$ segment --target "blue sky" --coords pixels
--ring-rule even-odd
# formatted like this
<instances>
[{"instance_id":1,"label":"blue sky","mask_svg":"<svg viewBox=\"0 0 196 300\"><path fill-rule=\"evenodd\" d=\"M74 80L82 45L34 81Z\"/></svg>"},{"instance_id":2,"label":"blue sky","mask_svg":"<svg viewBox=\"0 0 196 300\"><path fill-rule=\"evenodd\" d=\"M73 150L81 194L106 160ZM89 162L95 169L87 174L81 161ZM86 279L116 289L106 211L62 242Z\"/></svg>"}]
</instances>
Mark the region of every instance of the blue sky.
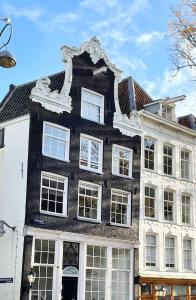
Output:
<instances>
[{"instance_id":1,"label":"blue sky","mask_svg":"<svg viewBox=\"0 0 196 300\"><path fill-rule=\"evenodd\" d=\"M8 89L10 83L21 84L63 70L64 66L61 60L60 46L65 45L78 46L83 42L93 36L98 37L112 62L116 64L123 72L123 78L131 74L145 90L155 99L168 96L187 95L186 100L176 106L178 115L189 113L196 113L196 101L195 82L190 80L194 73L189 70L181 72L172 79L171 74L172 67L169 58L169 44L167 36L167 25L170 15L170 6L177 4L178 0L58 0L54 1L50 0L7 0L2 2L0 16L10 16L14 30L13 36L8 49L15 54L17 61L16 67L12 69L6 69L0 68L0 100L4 96Z\"/></svg>"}]
</instances>

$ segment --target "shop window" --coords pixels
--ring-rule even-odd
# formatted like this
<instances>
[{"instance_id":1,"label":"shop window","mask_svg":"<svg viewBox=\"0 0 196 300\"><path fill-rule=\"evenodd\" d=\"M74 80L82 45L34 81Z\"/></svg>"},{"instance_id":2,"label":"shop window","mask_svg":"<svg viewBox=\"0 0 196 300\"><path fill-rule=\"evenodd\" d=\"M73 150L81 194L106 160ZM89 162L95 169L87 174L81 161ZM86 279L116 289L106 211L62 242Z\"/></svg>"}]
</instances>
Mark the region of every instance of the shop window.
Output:
<instances>
[{"instance_id":1,"label":"shop window","mask_svg":"<svg viewBox=\"0 0 196 300\"><path fill-rule=\"evenodd\" d=\"M34 271L36 274L35 282L33 285L31 292L31 300L43 299L52 300L53 282L53 277L55 258L55 241L51 240L45 240L35 239L33 252L34 250L33 261L33 267Z\"/></svg>"},{"instance_id":2,"label":"shop window","mask_svg":"<svg viewBox=\"0 0 196 300\"><path fill-rule=\"evenodd\" d=\"M125 299L129 299L129 293L130 279L129 281L130 273L130 251L127 249L123 249L113 248L112 251L112 300L120 299L125 300Z\"/></svg>"},{"instance_id":3,"label":"shop window","mask_svg":"<svg viewBox=\"0 0 196 300\"><path fill-rule=\"evenodd\" d=\"M112 172L114 175L126 177L132 177L132 161L133 153L132 149L127 148L117 145L113 145L112 156Z\"/></svg>"},{"instance_id":4,"label":"shop window","mask_svg":"<svg viewBox=\"0 0 196 300\"><path fill-rule=\"evenodd\" d=\"M100 300L105 299L105 287L106 277L107 255L107 249L106 247L94 246L89 246L91 245L87 246L86 276L85 300L92 300L90 299Z\"/></svg>"},{"instance_id":5,"label":"shop window","mask_svg":"<svg viewBox=\"0 0 196 300\"><path fill-rule=\"evenodd\" d=\"M152 284L147 284L145 283L141 285L141 296L147 296L152 295Z\"/></svg>"},{"instance_id":6,"label":"shop window","mask_svg":"<svg viewBox=\"0 0 196 300\"><path fill-rule=\"evenodd\" d=\"M52 214L66 216L67 214L67 189L68 179L65 177L50 173L42 172L41 179L41 184L40 205L40 211L48 214Z\"/></svg>"},{"instance_id":7,"label":"shop window","mask_svg":"<svg viewBox=\"0 0 196 300\"><path fill-rule=\"evenodd\" d=\"M174 300L186 300L186 286L184 285L173 285L173 292Z\"/></svg>"},{"instance_id":8,"label":"shop window","mask_svg":"<svg viewBox=\"0 0 196 300\"><path fill-rule=\"evenodd\" d=\"M80 168L101 173L102 171L103 150L103 141L99 139L86 135L81 134L80 147Z\"/></svg>"},{"instance_id":9,"label":"shop window","mask_svg":"<svg viewBox=\"0 0 196 300\"><path fill-rule=\"evenodd\" d=\"M155 164L155 142L154 140L149 138L145 138L144 141L144 165L146 169L154 170Z\"/></svg>"}]
</instances>

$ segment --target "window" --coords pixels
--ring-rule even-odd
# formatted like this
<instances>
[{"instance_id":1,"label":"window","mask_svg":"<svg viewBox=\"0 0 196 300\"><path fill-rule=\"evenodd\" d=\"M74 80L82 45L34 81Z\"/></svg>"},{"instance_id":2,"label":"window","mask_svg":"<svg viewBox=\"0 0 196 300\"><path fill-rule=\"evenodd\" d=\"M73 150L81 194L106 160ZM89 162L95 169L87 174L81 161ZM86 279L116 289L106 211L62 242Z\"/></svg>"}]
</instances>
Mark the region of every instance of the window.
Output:
<instances>
[{"instance_id":1,"label":"window","mask_svg":"<svg viewBox=\"0 0 196 300\"><path fill-rule=\"evenodd\" d=\"M94 184L82 181L79 181L78 205L78 217L81 218L95 220L101 221L101 186Z\"/></svg>"},{"instance_id":2,"label":"window","mask_svg":"<svg viewBox=\"0 0 196 300\"><path fill-rule=\"evenodd\" d=\"M125 300L129 299L130 294L129 292L130 282L129 277L130 279L130 251L127 249L123 249L113 248L112 251L112 300L116 300L118 299Z\"/></svg>"},{"instance_id":3,"label":"window","mask_svg":"<svg viewBox=\"0 0 196 300\"><path fill-rule=\"evenodd\" d=\"M172 120L171 121L173 120L173 114L174 108L168 105L163 105L162 103L162 117L168 120Z\"/></svg>"},{"instance_id":4,"label":"window","mask_svg":"<svg viewBox=\"0 0 196 300\"><path fill-rule=\"evenodd\" d=\"M3 148L4 146L4 141L5 129L3 128L1 129L0 130L0 148Z\"/></svg>"},{"instance_id":5,"label":"window","mask_svg":"<svg viewBox=\"0 0 196 300\"><path fill-rule=\"evenodd\" d=\"M174 268L175 266L175 238L171 237L166 237L165 240L165 264L166 268Z\"/></svg>"},{"instance_id":6,"label":"window","mask_svg":"<svg viewBox=\"0 0 196 300\"><path fill-rule=\"evenodd\" d=\"M131 212L131 193L129 193L124 191L113 189L112 188L111 195L111 223L117 225L121 225L130 226Z\"/></svg>"},{"instance_id":7,"label":"window","mask_svg":"<svg viewBox=\"0 0 196 300\"><path fill-rule=\"evenodd\" d=\"M52 300L53 282L53 276L55 257L55 241L51 240L45 240L35 239L34 246L33 264L33 268L36 274L36 276L35 281L31 290L31 300L43 299Z\"/></svg>"},{"instance_id":8,"label":"window","mask_svg":"<svg viewBox=\"0 0 196 300\"><path fill-rule=\"evenodd\" d=\"M41 187L40 204L40 208L41 212L45 212L51 214L57 214L65 216L67 215L67 189L68 179L64 177L54 174L50 173L42 172L41 181Z\"/></svg>"},{"instance_id":9,"label":"window","mask_svg":"<svg viewBox=\"0 0 196 300\"><path fill-rule=\"evenodd\" d=\"M190 152L185 150L182 150L181 153L181 178L186 179L190 179Z\"/></svg>"},{"instance_id":10,"label":"window","mask_svg":"<svg viewBox=\"0 0 196 300\"><path fill-rule=\"evenodd\" d=\"M164 220L170 221L174 221L173 215L174 211L174 193L172 191L164 190Z\"/></svg>"},{"instance_id":11,"label":"window","mask_svg":"<svg viewBox=\"0 0 196 300\"><path fill-rule=\"evenodd\" d=\"M147 186L145 188L145 217L151 218L155 218L155 188Z\"/></svg>"},{"instance_id":12,"label":"window","mask_svg":"<svg viewBox=\"0 0 196 300\"><path fill-rule=\"evenodd\" d=\"M131 177L132 175L132 159L133 153L132 149L130 149L117 145L113 145L112 162L112 173L116 175L121 176Z\"/></svg>"},{"instance_id":13,"label":"window","mask_svg":"<svg viewBox=\"0 0 196 300\"><path fill-rule=\"evenodd\" d=\"M95 92L89 90L82 87L81 111L81 116L86 119L97 122L98 123L104 123L104 96Z\"/></svg>"},{"instance_id":14,"label":"window","mask_svg":"<svg viewBox=\"0 0 196 300\"><path fill-rule=\"evenodd\" d=\"M146 251L145 256L146 266L151 267L155 267L157 263L156 262L157 257L156 259L157 253L156 255L157 249L156 236L154 235L146 235Z\"/></svg>"},{"instance_id":15,"label":"window","mask_svg":"<svg viewBox=\"0 0 196 300\"><path fill-rule=\"evenodd\" d=\"M107 249L106 247L96 246L92 246L88 245L87 247L86 266L86 283L85 296L85 300L92 300L90 299L99 300L105 300L105 286L106 278L107 256Z\"/></svg>"},{"instance_id":16,"label":"window","mask_svg":"<svg viewBox=\"0 0 196 300\"><path fill-rule=\"evenodd\" d=\"M44 122L43 135L43 155L61 160L65 160L68 161L69 159L69 148L70 134L70 130L61 126L50 123Z\"/></svg>"},{"instance_id":17,"label":"window","mask_svg":"<svg viewBox=\"0 0 196 300\"><path fill-rule=\"evenodd\" d=\"M80 168L84 169L101 173L102 171L103 150L103 141L86 135L81 135L80 146Z\"/></svg>"},{"instance_id":18,"label":"window","mask_svg":"<svg viewBox=\"0 0 196 300\"><path fill-rule=\"evenodd\" d=\"M171 146L165 145L163 147L163 170L164 174L171 175L173 174L173 148Z\"/></svg>"},{"instance_id":19,"label":"window","mask_svg":"<svg viewBox=\"0 0 196 300\"><path fill-rule=\"evenodd\" d=\"M189 195L183 194L182 193L181 204L182 220L181 218L182 223L186 224L190 224L191 222L191 199Z\"/></svg>"},{"instance_id":20,"label":"window","mask_svg":"<svg viewBox=\"0 0 196 300\"><path fill-rule=\"evenodd\" d=\"M155 166L154 165L155 161L154 163L155 157L155 142L154 140L149 138L145 138L144 141L144 165L146 169L154 170Z\"/></svg>"},{"instance_id":21,"label":"window","mask_svg":"<svg viewBox=\"0 0 196 300\"><path fill-rule=\"evenodd\" d=\"M184 270L192 270L192 240L190 239L183 239L183 266Z\"/></svg>"}]
</instances>

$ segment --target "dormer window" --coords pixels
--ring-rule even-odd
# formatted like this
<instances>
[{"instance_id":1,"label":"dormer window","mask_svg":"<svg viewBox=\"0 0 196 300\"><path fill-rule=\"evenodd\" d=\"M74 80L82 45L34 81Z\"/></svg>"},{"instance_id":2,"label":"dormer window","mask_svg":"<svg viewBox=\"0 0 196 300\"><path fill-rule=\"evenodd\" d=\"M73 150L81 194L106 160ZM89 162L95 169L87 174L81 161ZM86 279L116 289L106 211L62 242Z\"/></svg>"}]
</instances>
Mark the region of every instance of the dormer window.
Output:
<instances>
[{"instance_id":1,"label":"dormer window","mask_svg":"<svg viewBox=\"0 0 196 300\"><path fill-rule=\"evenodd\" d=\"M103 124L104 122L104 96L100 94L90 90L83 88L82 87L81 98L81 116L86 119L99 123Z\"/></svg>"},{"instance_id":2,"label":"dormer window","mask_svg":"<svg viewBox=\"0 0 196 300\"><path fill-rule=\"evenodd\" d=\"M162 104L162 117L168 120L174 121L174 108L172 106L164 104Z\"/></svg>"}]
</instances>

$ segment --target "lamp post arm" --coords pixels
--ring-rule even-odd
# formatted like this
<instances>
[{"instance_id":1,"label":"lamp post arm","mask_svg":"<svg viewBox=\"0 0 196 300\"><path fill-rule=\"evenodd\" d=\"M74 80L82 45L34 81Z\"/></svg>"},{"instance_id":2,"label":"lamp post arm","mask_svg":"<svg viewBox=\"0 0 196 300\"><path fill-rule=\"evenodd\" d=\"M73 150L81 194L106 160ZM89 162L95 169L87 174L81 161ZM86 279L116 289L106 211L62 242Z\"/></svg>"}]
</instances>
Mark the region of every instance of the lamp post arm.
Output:
<instances>
[{"instance_id":1,"label":"lamp post arm","mask_svg":"<svg viewBox=\"0 0 196 300\"><path fill-rule=\"evenodd\" d=\"M4 27L3 28L0 33L0 38L1 36L7 27L10 26L10 34L6 43L2 42L3 44L4 45L0 47L0 50L7 45L8 45L11 39L12 33L13 29L12 31L12 27L11 23L6 23Z\"/></svg>"},{"instance_id":2,"label":"lamp post arm","mask_svg":"<svg viewBox=\"0 0 196 300\"><path fill-rule=\"evenodd\" d=\"M5 225L9 228L13 230L13 232L16 228L16 226L12 226L8 225L5 221L1 220L0 219L0 223L3 223Z\"/></svg>"}]
</instances>

